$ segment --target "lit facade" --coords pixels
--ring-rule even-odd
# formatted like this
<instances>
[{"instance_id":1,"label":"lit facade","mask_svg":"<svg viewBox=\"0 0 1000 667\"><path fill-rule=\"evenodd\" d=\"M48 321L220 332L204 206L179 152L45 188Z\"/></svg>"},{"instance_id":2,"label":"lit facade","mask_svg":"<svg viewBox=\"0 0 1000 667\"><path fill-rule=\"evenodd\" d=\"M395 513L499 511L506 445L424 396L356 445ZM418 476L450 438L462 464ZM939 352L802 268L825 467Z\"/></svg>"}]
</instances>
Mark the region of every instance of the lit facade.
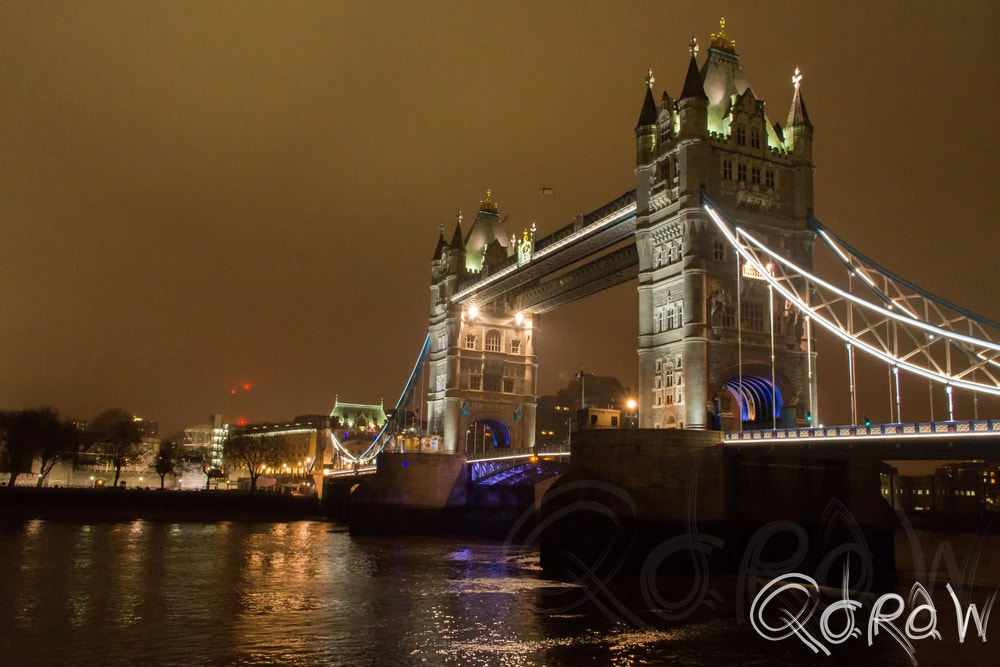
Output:
<instances>
[{"instance_id":1,"label":"lit facade","mask_svg":"<svg viewBox=\"0 0 1000 667\"><path fill-rule=\"evenodd\" d=\"M679 98L664 93L658 105L654 99L652 73L636 129L636 240L639 257L639 426L645 428L741 429L796 425L815 412L815 374L811 371L814 357L804 318L780 297L773 297L765 281L747 273L701 206L703 193L721 210L772 248L780 248L797 264L811 269L814 237L807 224L813 205L812 129L800 91L801 77L796 70L792 104L785 125L772 124L741 69L734 43L726 36L723 24L699 70L696 43L692 42L689 66Z\"/></svg>"},{"instance_id":2,"label":"lit facade","mask_svg":"<svg viewBox=\"0 0 1000 667\"><path fill-rule=\"evenodd\" d=\"M450 244L446 242L442 231L433 259L429 332L431 343L427 366L428 433L441 435L445 453L465 453L477 439L472 434L489 434L492 449L501 448L512 451L529 451L534 447L537 363L534 348L534 315L516 311L507 295L484 303L454 304L451 298L463 285L486 275L511 261L508 253L510 242L502 226L497 205L488 192L467 235L463 238L460 215ZM531 244L531 233L525 232L525 245Z\"/></svg>"}]
</instances>

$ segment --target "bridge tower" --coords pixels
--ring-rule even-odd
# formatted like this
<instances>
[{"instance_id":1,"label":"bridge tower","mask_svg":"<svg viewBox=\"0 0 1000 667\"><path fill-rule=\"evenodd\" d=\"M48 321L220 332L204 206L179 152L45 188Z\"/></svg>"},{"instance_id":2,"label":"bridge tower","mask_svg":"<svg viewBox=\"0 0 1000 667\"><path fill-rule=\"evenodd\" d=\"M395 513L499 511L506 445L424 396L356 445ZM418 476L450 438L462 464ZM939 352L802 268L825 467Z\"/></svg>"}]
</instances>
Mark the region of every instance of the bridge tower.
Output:
<instances>
[{"instance_id":1,"label":"bridge tower","mask_svg":"<svg viewBox=\"0 0 1000 667\"><path fill-rule=\"evenodd\" d=\"M537 364L534 348L534 315L514 310L510 296L505 295L481 303L474 300L456 302L451 298L465 286L498 270L509 262L508 248L511 244L498 213L498 207L488 191L465 238L460 213L450 243L446 243L443 228L432 261L432 273L429 330L431 346L428 358L428 432L442 435L444 452L470 455L529 452L534 446Z\"/></svg>"},{"instance_id":2,"label":"bridge tower","mask_svg":"<svg viewBox=\"0 0 1000 667\"><path fill-rule=\"evenodd\" d=\"M814 235L806 226L813 207L812 129L800 91L801 75L795 70L793 100L785 126L770 122L740 66L734 43L726 34L724 19L699 71L697 42L692 38L688 70L678 99L664 93L658 105L654 98L652 72L636 129L637 222L636 239L639 258L639 344L640 428L734 429L792 426L816 415L815 355L807 321L746 269L701 206L703 194L739 225L807 269L811 269Z\"/></svg>"}]
</instances>

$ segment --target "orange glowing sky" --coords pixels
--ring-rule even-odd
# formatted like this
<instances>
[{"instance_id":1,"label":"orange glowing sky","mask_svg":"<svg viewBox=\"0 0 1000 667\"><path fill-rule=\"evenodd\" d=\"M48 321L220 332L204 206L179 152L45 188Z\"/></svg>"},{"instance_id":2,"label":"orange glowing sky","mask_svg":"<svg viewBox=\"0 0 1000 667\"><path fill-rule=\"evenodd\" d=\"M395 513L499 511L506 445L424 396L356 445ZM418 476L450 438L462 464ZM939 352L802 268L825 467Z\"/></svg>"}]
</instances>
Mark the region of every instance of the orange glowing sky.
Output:
<instances>
[{"instance_id":1,"label":"orange glowing sky","mask_svg":"<svg viewBox=\"0 0 1000 667\"><path fill-rule=\"evenodd\" d=\"M213 412L259 420L330 411L334 400L394 403L427 331L430 263L441 223L449 236L459 208L471 214L489 187L515 233L535 221L543 235L634 187L634 132L649 67L655 73L654 95L680 92L692 34L705 46L724 15L745 71L773 121L786 116L795 66L804 72L802 90L815 130L816 216L848 241L904 277L992 319L1000 319L996 263L1000 209L1000 68L997 64L997 3L609 2L113 2L6 2L0 5L0 249L0 409L50 405L65 415L86 419L113 405L162 422L165 432L202 422ZM636 385L636 285L627 285L543 317L540 332L540 391L551 394L582 368ZM844 364L821 350L820 385ZM247 381L254 389L230 394Z\"/></svg>"}]
</instances>

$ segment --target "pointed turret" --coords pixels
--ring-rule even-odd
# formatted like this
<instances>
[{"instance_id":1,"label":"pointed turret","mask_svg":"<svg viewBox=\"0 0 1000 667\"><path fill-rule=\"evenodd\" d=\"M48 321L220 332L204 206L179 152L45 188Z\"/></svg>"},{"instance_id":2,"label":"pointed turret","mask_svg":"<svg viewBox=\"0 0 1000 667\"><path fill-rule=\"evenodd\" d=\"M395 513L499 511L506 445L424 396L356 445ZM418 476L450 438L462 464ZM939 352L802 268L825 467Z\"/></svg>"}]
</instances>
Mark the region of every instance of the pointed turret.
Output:
<instances>
[{"instance_id":1,"label":"pointed turret","mask_svg":"<svg viewBox=\"0 0 1000 667\"><path fill-rule=\"evenodd\" d=\"M462 217L461 211L458 212L455 229L451 240L450 247L457 250L460 250L464 248L463 235L461 227Z\"/></svg>"},{"instance_id":2,"label":"pointed turret","mask_svg":"<svg viewBox=\"0 0 1000 667\"><path fill-rule=\"evenodd\" d=\"M652 91L652 86L654 79L650 68L646 77L647 87L640 115L635 129L636 137L636 166L650 163L653 159L656 141L657 110Z\"/></svg>"},{"instance_id":3,"label":"pointed turret","mask_svg":"<svg viewBox=\"0 0 1000 667\"><path fill-rule=\"evenodd\" d=\"M697 64L698 44L696 39L692 37L689 47L690 57L689 65L680 97L678 101L678 109L680 120L680 138L702 137L707 135L707 110L708 100Z\"/></svg>"},{"instance_id":4,"label":"pointed turret","mask_svg":"<svg viewBox=\"0 0 1000 667\"><path fill-rule=\"evenodd\" d=\"M680 99L686 99L693 98L701 100L706 100L708 99L703 86L700 73L698 68L696 56L698 49L696 40L692 39L691 56Z\"/></svg>"},{"instance_id":5,"label":"pointed turret","mask_svg":"<svg viewBox=\"0 0 1000 667\"><path fill-rule=\"evenodd\" d=\"M436 246L433 257L435 261L442 259L444 251L446 244L444 236L444 229L443 224L440 227L439 239Z\"/></svg>"},{"instance_id":6,"label":"pointed turret","mask_svg":"<svg viewBox=\"0 0 1000 667\"><path fill-rule=\"evenodd\" d=\"M802 77L800 70L796 67L792 80L794 88L793 98L784 132L787 144L794 156L795 161L800 164L811 164L811 147L813 130L800 89Z\"/></svg>"},{"instance_id":7,"label":"pointed turret","mask_svg":"<svg viewBox=\"0 0 1000 667\"><path fill-rule=\"evenodd\" d=\"M649 84L647 87L646 93L638 121L635 129L638 134L642 128L656 125L657 110L652 91L652 83L653 79L650 69L648 80Z\"/></svg>"},{"instance_id":8,"label":"pointed turret","mask_svg":"<svg viewBox=\"0 0 1000 667\"><path fill-rule=\"evenodd\" d=\"M786 126L790 128L799 126L812 128L801 93L800 88L802 77L800 71L797 67L792 79L794 87L793 101L788 116Z\"/></svg>"}]
</instances>

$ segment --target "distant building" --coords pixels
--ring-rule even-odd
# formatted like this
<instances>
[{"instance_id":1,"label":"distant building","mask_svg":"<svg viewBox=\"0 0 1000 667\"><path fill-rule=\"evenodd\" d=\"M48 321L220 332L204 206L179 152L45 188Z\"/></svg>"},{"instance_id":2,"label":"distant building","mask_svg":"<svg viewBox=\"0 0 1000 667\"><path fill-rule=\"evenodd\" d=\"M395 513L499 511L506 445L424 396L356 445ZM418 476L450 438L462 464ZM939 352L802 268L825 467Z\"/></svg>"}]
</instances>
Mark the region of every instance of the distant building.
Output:
<instances>
[{"instance_id":1,"label":"distant building","mask_svg":"<svg viewBox=\"0 0 1000 667\"><path fill-rule=\"evenodd\" d=\"M897 505L905 511L973 514L1000 510L1000 492L997 485L997 478L1000 473L1000 465L996 462L968 461L946 464L938 468L931 474L915 476L899 475L893 470L882 474L882 495L890 504Z\"/></svg>"}]
</instances>

